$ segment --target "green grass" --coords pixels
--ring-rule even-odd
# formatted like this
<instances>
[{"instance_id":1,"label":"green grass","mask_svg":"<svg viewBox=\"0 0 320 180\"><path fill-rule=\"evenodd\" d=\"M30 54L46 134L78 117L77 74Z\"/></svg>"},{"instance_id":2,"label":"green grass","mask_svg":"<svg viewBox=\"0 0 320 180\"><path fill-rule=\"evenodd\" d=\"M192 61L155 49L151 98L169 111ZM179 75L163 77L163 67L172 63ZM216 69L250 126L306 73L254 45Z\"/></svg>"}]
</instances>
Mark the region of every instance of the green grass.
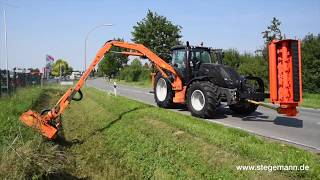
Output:
<instances>
[{"instance_id":1,"label":"green grass","mask_svg":"<svg viewBox=\"0 0 320 180\"><path fill-rule=\"evenodd\" d=\"M83 143L73 145L69 150L75 154L86 154L86 156L77 156L75 160L80 168L74 173L78 176L98 178L106 174L113 178L158 178L162 179L173 178L192 178L197 179L202 178L221 178L234 179L238 177L243 178L282 178L319 177L320 172L319 157L311 153L290 146L268 141L239 130L225 127L198 119L144 104L121 97L114 97L93 89L85 90L85 99L79 103L74 103L69 111L64 115L65 135L68 141L75 139ZM236 165L260 165L258 164L275 165L295 165L306 164L312 167L310 171L300 172L275 172L239 171L235 170Z\"/></svg>"},{"instance_id":2,"label":"green grass","mask_svg":"<svg viewBox=\"0 0 320 180\"><path fill-rule=\"evenodd\" d=\"M302 105L303 107L316 108L320 108L320 94L304 93L303 96L303 100Z\"/></svg>"},{"instance_id":3,"label":"green grass","mask_svg":"<svg viewBox=\"0 0 320 180\"><path fill-rule=\"evenodd\" d=\"M64 152L58 149L58 147L54 144L45 142L42 137L31 129L26 127L18 120L20 115L28 109L33 109L40 112L44 108L51 107L61 95L61 89L59 88L48 87L48 88L33 87L31 88L25 88L19 91L10 97L4 97L0 98L0 179L37 179L45 177L49 174L54 172L56 173L64 171L68 168L69 164Z\"/></svg>"},{"instance_id":4,"label":"green grass","mask_svg":"<svg viewBox=\"0 0 320 180\"><path fill-rule=\"evenodd\" d=\"M22 127L20 122L17 120L21 113L31 108L39 111L46 106L49 100L46 97L50 98L53 91L47 92L39 87L35 87L31 88L27 88L20 90L11 97L4 97L0 98L0 108L1 106L0 115L0 149L5 144L11 143L13 139L18 135L27 139L33 138L34 133L28 129ZM43 99L45 101L40 101Z\"/></svg>"},{"instance_id":5,"label":"green grass","mask_svg":"<svg viewBox=\"0 0 320 180\"><path fill-rule=\"evenodd\" d=\"M67 109L63 117L65 141L60 142L58 149L52 156L57 157L66 156L67 162L58 170L60 178L73 177L99 179L148 179L152 178L159 179L253 179L295 179L299 178L312 179L320 178L320 159L318 155L291 146L270 141L250 134L243 131L208 122L202 120L163 109L151 106L121 97L115 97L94 89L90 88L84 90L84 99L79 102L73 102L70 109ZM236 165L299 165L304 164L310 166L310 171L236 171ZM39 147L27 145L36 142L42 144L40 156L57 146L51 143L40 141L39 136L28 132L31 130L19 125L14 125L9 128L27 132L29 138L25 138L20 144L24 147L35 153L37 157ZM37 96L37 92L41 94L42 90L37 90L27 99L20 99L27 104L12 116L12 121L17 119L21 111L33 106L32 103L26 103ZM2 173L4 167L8 170L19 163L8 163L8 158L3 158L7 161L1 161L0 176L4 174L11 179L15 175L9 176L11 172ZM49 102L45 103L41 106L49 104L58 97L55 92L58 90L50 88L44 91L51 97ZM9 155L14 156L10 160L14 162L19 160L14 151L9 150ZM14 138L2 144L2 148L6 150ZM20 173L29 174L22 167L12 172ZM39 177L39 170L32 170L32 177ZM42 158L34 160L34 164L44 162ZM61 165L64 161L51 164L53 166ZM48 174L53 171L40 171ZM7 135L9 131L1 135ZM11 108L15 108L14 104ZM32 137L36 137L35 141Z\"/></svg>"}]
</instances>

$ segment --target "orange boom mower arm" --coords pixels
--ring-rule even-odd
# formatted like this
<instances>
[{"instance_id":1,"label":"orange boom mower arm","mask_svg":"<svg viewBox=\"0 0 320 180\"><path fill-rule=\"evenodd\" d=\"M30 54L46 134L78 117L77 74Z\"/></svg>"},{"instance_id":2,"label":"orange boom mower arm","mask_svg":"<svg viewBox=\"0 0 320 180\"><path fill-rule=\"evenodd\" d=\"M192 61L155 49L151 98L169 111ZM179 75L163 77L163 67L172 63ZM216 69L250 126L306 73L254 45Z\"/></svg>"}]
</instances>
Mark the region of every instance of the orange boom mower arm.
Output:
<instances>
[{"instance_id":1,"label":"orange boom mower arm","mask_svg":"<svg viewBox=\"0 0 320 180\"><path fill-rule=\"evenodd\" d=\"M118 47L126 49L130 49L131 51L120 52L121 54L147 57L154 65L165 78L168 78L169 75L166 73L170 72L173 77L172 87L175 92L174 102L180 103L184 102L185 94L185 89L182 84L182 80L181 79L171 65L170 65L155 54L143 45L141 44L135 44L118 41L108 41L97 53L93 61L87 69L73 88L69 88L56 104L53 108L46 113L40 113L30 110L24 113L20 116L20 120L29 126L33 127L41 132L41 134L45 136L49 139L54 139L56 136L58 130L61 126L61 122L55 121L64 111L69 105L71 101L77 99L73 99L75 94L78 93L82 94L80 90L84 84L89 75L95 67L101 60L105 54L109 52L112 46Z\"/></svg>"}]
</instances>

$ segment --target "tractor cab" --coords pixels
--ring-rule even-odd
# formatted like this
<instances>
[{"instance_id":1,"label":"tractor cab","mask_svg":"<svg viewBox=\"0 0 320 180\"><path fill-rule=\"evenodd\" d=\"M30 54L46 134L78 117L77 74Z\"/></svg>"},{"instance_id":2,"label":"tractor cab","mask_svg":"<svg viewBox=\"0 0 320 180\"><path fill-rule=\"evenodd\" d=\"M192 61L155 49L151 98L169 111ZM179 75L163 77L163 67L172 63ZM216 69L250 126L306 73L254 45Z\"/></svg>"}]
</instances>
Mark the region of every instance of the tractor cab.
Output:
<instances>
[{"instance_id":1,"label":"tractor cab","mask_svg":"<svg viewBox=\"0 0 320 180\"><path fill-rule=\"evenodd\" d=\"M211 55L210 48L197 46L191 46L177 45L179 46L175 46L171 49L172 51L172 59L171 64L180 75L181 76L183 81L187 82L196 76L196 75L199 71L201 63L202 64L210 64L212 63L212 59Z\"/></svg>"}]
</instances>

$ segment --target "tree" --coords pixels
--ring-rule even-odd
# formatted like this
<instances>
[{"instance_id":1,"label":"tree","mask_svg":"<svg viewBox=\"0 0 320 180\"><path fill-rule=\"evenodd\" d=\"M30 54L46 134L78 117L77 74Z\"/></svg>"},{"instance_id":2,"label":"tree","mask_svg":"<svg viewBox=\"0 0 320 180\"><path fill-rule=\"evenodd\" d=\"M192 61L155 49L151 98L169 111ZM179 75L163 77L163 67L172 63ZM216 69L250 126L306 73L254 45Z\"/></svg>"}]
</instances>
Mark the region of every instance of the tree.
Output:
<instances>
[{"instance_id":1,"label":"tree","mask_svg":"<svg viewBox=\"0 0 320 180\"><path fill-rule=\"evenodd\" d=\"M262 78L266 87L268 87L268 70L267 61L265 61L261 55L255 55L248 53L241 54L235 49L229 49L224 51L224 64L228 65L234 68L239 74L244 76L251 75Z\"/></svg>"},{"instance_id":2,"label":"tree","mask_svg":"<svg viewBox=\"0 0 320 180\"><path fill-rule=\"evenodd\" d=\"M273 39L277 39L282 40L283 38L280 28L281 23L280 20L275 17L273 17L273 18L270 25L268 26L266 31L262 32L263 36L263 39L265 39L265 43L267 44L273 40Z\"/></svg>"},{"instance_id":3,"label":"tree","mask_svg":"<svg viewBox=\"0 0 320 180\"><path fill-rule=\"evenodd\" d=\"M320 72L319 74L320 66L320 33L316 36L312 34L307 34L304 38L302 42L302 68L303 78L302 76L303 82L303 88L308 92L320 93L320 83L319 85L320 79Z\"/></svg>"},{"instance_id":4,"label":"tree","mask_svg":"<svg viewBox=\"0 0 320 180\"><path fill-rule=\"evenodd\" d=\"M238 70L239 74L246 76L246 75L250 75L258 77L260 77L263 81L266 88L269 86L268 75L268 64L261 55L255 55L247 53L245 53L240 55L240 65L237 70Z\"/></svg>"},{"instance_id":5,"label":"tree","mask_svg":"<svg viewBox=\"0 0 320 180\"><path fill-rule=\"evenodd\" d=\"M140 60L136 58L131 62L131 66L134 67L142 67L142 64Z\"/></svg>"},{"instance_id":6,"label":"tree","mask_svg":"<svg viewBox=\"0 0 320 180\"><path fill-rule=\"evenodd\" d=\"M125 67L120 71L120 75L119 78L123 80L125 80L129 82L144 81L149 81L150 79L150 72L151 72L149 68L141 65L143 64L141 62L139 59L134 59L131 63L131 64Z\"/></svg>"},{"instance_id":7,"label":"tree","mask_svg":"<svg viewBox=\"0 0 320 180\"><path fill-rule=\"evenodd\" d=\"M224 64L228 65L236 69L240 66L240 56L239 52L235 49L229 49L224 51Z\"/></svg>"},{"instance_id":8,"label":"tree","mask_svg":"<svg viewBox=\"0 0 320 180\"><path fill-rule=\"evenodd\" d=\"M180 38L182 37L180 33L181 33L181 26L175 25L165 17L161 16L154 12L148 10L146 17L139 21L133 28L132 34L133 38L132 40L136 43L140 43L151 49L155 53L163 59L169 62L171 59L170 52L171 54L171 47L176 45L181 44Z\"/></svg>"},{"instance_id":9,"label":"tree","mask_svg":"<svg viewBox=\"0 0 320 180\"><path fill-rule=\"evenodd\" d=\"M282 40L283 38L280 28L281 23L280 20L275 17L273 17L273 18L270 25L268 26L266 31L262 32L263 38L265 42L265 43L262 49L256 52L261 51L263 57L267 62L268 60L268 45L271 41L275 39Z\"/></svg>"},{"instance_id":10,"label":"tree","mask_svg":"<svg viewBox=\"0 0 320 180\"><path fill-rule=\"evenodd\" d=\"M106 54L105 55L103 59L100 63L98 67L98 71L105 75L110 77L113 75L117 74L122 66L128 62L128 60L127 56L122 54L116 53L110 53L110 52ZM124 50L116 46L115 48L114 46L109 50L118 52ZM114 39L118 41L123 41L123 39L117 38L119 39Z\"/></svg>"},{"instance_id":11,"label":"tree","mask_svg":"<svg viewBox=\"0 0 320 180\"><path fill-rule=\"evenodd\" d=\"M70 67L66 61L62 59L58 59L54 64L53 62L51 75L56 76L54 77L58 77L60 76L60 72L61 72L61 76L69 75L71 74L73 70L71 66Z\"/></svg>"}]
</instances>

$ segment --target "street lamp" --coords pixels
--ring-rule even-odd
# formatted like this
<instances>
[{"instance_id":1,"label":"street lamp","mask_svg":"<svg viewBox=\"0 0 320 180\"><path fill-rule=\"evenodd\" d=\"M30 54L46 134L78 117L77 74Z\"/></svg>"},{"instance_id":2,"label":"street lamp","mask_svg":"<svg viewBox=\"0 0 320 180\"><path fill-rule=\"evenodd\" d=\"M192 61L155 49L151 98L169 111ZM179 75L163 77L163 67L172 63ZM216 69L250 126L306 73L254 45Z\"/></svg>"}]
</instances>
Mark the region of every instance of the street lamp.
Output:
<instances>
[{"instance_id":1,"label":"street lamp","mask_svg":"<svg viewBox=\"0 0 320 180\"><path fill-rule=\"evenodd\" d=\"M112 26L112 24L100 24L102 25L98 25L93 28L86 34L85 41L84 57L84 71L85 71L87 67L86 60L87 42L88 37L91 33L92 32L96 29L100 28L101 27L108 26Z\"/></svg>"}]
</instances>

